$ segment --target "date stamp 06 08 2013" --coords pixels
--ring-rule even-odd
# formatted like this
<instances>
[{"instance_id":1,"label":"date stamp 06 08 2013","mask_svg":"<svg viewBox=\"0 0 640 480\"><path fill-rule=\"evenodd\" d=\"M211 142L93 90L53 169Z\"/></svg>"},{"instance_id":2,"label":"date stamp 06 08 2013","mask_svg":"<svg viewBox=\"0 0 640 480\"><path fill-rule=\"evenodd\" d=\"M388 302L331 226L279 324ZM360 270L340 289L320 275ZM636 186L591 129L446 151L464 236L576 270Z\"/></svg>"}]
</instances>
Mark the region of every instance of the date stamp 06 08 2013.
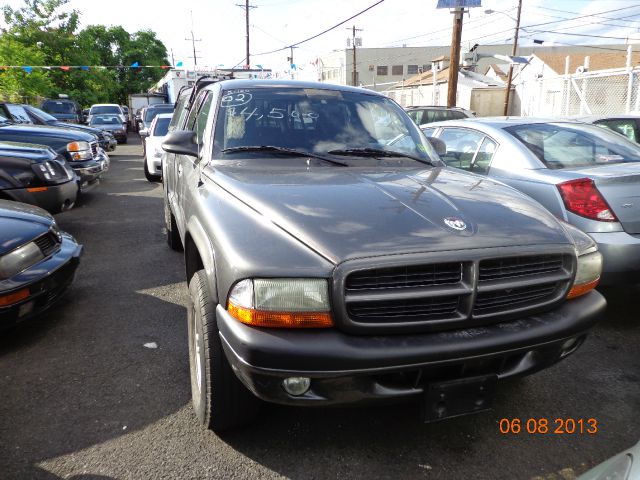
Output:
<instances>
[{"instance_id":1,"label":"date stamp 06 08 2013","mask_svg":"<svg viewBox=\"0 0 640 480\"><path fill-rule=\"evenodd\" d=\"M579 435L584 434L593 435L598 432L598 421L594 418L557 418L553 419L545 418L502 418L499 422L499 430L501 434L509 435L512 434L534 434Z\"/></svg>"}]
</instances>

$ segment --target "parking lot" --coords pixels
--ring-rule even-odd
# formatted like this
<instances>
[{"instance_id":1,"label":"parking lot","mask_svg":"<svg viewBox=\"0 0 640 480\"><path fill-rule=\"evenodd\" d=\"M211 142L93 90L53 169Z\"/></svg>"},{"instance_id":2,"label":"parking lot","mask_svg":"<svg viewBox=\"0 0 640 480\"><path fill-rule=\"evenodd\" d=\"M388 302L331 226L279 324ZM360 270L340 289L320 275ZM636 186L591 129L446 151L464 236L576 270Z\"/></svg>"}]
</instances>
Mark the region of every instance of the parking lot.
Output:
<instances>
[{"instance_id":1,"label":"parking lot","mask_svg":"<svg viewBox=\"0 0 640 480\"><path fill-rule=\"evenodd\" d=\"M73 210L56 216L60 226L78 239L85 249L75 281L62 301L39 320L2 334L0 341L0 477L57 479L232 478L517 478L570 479L640 440L640 371L638 315L633 306L640 289L605 291L609 304L607 315L576 354L550 369L524 379L501 385L493 411L428 425L419 423L419 405L391 405L382 407L303 409L266 405L259 420L247 428L220 436L200 428L191 409L185 304L187 295L182 254L171 251L165 243L161 185L145 181L139 138L130 133L128 145L120 145L111 156L111 169L100 186L83 196ZM549 419L597 420L597 433L556 434L552 433L500 433L501 418L510 420Z\"/></svg>"}]
</instances>

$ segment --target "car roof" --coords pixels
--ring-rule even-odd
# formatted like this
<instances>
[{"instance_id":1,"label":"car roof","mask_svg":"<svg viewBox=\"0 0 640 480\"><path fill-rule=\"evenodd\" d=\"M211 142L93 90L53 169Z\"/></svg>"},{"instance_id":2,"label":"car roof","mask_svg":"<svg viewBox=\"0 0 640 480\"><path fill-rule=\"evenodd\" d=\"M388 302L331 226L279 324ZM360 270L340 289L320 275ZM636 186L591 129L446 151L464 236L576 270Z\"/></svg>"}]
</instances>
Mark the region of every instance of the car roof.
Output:
<instances>
[{"instance_id":1,"label":"car roof","mask_svg":"<svg viewBox=\"0 0 640 480\"><path fill-rule=\"evenodd\" d=\"M636 114L622 114L600 115L580 115L564 117L571 120L575 120L590 123L600 120L605 120L609 119L613 120L618 119L640 119L640 113Z\"/></svg>"},{"instance_id":2,"label":"car roof","mask_svg":"<svg viewBox=\"0 0 640 480\"><path fill-rule=\"evenodd\" d=\"M295 80L271 79L232 79L228 80L222 80L206 86L207 89L210 85L220 85L223 90L246 88L305 88L318 90L345 91L367 94L374 96L384 96L372 90L356 87L332 84L316 82Z\"/></svg>"},{"instance_id":3,"label":"car roof","mask_svg":"<svg viewBox=\"0 0 640 480\"><path fill-rule=\"evenodd\" d=\"M92 104L91 107L98 106L114 106L119 107L121 106L117 104L101 103L99 104Z\"/></svg>"},{"instance_id":4,"label":"car roof","mask_svg":"<svg viewBox=\"0 0 640 480\"><path fill-rule=\"evenodd\" d=\"M456 120L440 121L426 124L424 125L430 127L447 125L448 126L456 125L461 126L470 126L474 124L487 125L499 128L515 125L550 123L585 124L585 122L574 120L555 117L551 118L537 117L475 117Z\"/></svg>"},{"instance_id":5,"label":"car roof","mask_svg":"<svg viewBox=\"0 0 640 480\"><path fill-rule=\"evenodd\" d=\"M163 114L158 114L155 118L155 119L168 118L172 118L173 114L171 113L161 113Z\"/></svg>"},{"instance_id":6,"label":"car roof","mask_svg":"<svg viewBox=\"0 0 640 480\"><path fill-rule=\"evenodd\" d=\"M144 108L152 108L150 109L157 108L174 108L174 105L172 104L167 103L164 103L160 104L152 104Z\"/></svg>"}]
</instances>

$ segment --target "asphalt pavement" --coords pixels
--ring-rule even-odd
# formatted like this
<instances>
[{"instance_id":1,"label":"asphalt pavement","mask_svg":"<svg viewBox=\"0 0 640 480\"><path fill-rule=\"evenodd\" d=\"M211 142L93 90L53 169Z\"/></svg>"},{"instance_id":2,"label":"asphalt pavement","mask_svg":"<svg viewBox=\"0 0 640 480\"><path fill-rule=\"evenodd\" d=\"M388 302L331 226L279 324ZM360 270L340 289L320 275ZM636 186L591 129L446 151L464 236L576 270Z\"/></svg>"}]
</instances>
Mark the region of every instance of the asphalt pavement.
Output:
<instances>
[{"instance_id":1,"label":"asphalt pavement","mask_svg":"<svg viewBox=\"0 0 640 480\"><path fill-rule=\"evenodd\" d=\"M191 409L185 304L187 295L182 254L170 250L165 243L161 185L145 181L139 140L132 134L128 145L120 145L112 155L111 169L100 186L83 196L73 210L56 216L61 227L75 236L86 247L75 281L62 301L40 319L0 334L0 479L138 479L265 478L322 479L334 478L523 479L570 479L640 440L640 317L637 312L640 288L605 291L609 305L607 317L591 334L581 349L560 364L527 378L500 385L493 411L427 425L419 422L419 405L407 404L378 407L304 409L267 405L256 423L243 430L219 436L200 427ZM552 433L559 425L554 419L572 419L577 423L591 418L597 421L597 433ZM501 433L502 419L522 421L520 433ZM531 431L544 418L549 420L550 433L527 433L528 419Z\"/></svg>"}]
</instances>

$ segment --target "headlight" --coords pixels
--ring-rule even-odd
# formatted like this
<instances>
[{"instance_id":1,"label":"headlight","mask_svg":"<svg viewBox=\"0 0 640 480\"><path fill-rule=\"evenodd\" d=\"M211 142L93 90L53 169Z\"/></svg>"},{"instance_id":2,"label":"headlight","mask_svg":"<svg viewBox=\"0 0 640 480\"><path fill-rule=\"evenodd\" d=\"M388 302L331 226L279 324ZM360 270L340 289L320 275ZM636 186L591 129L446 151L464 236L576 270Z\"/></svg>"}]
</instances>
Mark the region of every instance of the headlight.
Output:
<instances>
[{"instance_id":1,"label":"headlight","mask_svg":"<svg viewBox=\"0 0 640 480\"><path fill-rule=\"evenodd\" d=\"M577 258L577 268L576 275L572 287L567 295L568 300L585 294L592 290L598 285L602 269L602 256L598 251L597 243L588 235L572 225L561 221L561 224L574 244Z\"/></svg>"},{"instance_id":2,"label":"headlight","mask_svg":"<svg viewBox=\"0 0 640 480\"><path fill-rule=\"evenodd\" d=\"M602 256L598 251L595 251L578 256L577 261L577 270L575 279L572 287L567 296L568 300L585 294L592 290L598 285L602 269Z\"/></svg>"},{"instance_id":3,"label":"headlight","mask_svg":"<svg viewBox=\"0 0 640 480\"><path fill-rule=\"evenodd\" d=\"M161 150L157 150L157 148L154 152L154 157L156 158L160 158L162 157L163 151Z\"/></svg>"},{"instance_id":4,"label":"headlight","mask_svg":"<svg viewBox=\"0 0 640 480\"><path fill-rule=\"evenodd\" d=\"M243 280L236 284L230 294L228 304L228 311L235 318L241 322L253 326L283 328L327 328L333 326L330 310L328 290L328 282L324 279L306 279L287 278L283 279L263 279Z\"/></svg>"},{"instance_id":5,"label":"headlight","mask_svg":"<svg viewBox=\"0 0 640 480\"><path fill-rule=\"evenodd\" d=\"M35 171L38 177L45 183L55 183L70 178L68 173L63 166L58 163L53 162L49 161L45 161L45 162L37 164L32 167Z\"/></svg>"},{"instance_id":6,"label":"headlight","mask_svg":"<svg viewBox=\"0 0 640 480\"><path fill-rule=\"evenodd\" d=\"M67 146L67 150L70 154L73 160L87 160L92 158L91 148L88 142L82 141L78 141L76 142L70 142Z\"/></svg>"},{"instance_id":7,"label":"headlight","mask_svg":"<svg viewBox=\"0 0 640 480\"><path fill-rule=\"evenodd\" d=\"M1 257L0 258L0 278L6 279L11 277L18 273L19 273L37 263L45 257L39 248L33 241L20 247Z\"/></svg>"}]
</instances>

